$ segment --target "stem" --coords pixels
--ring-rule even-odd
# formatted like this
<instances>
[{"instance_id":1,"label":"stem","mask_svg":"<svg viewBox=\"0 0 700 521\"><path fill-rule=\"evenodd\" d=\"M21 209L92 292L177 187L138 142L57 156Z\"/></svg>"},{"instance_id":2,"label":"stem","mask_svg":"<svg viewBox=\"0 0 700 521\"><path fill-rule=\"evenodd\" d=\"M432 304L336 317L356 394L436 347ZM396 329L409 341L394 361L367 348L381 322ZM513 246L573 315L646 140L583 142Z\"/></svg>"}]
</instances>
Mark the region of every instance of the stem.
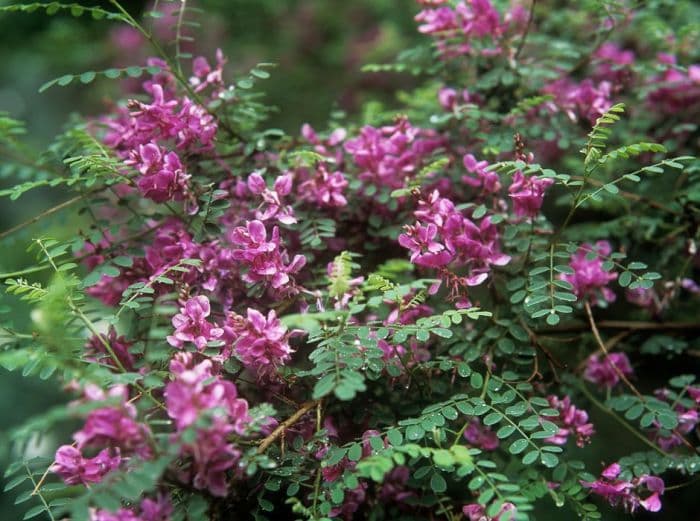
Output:
<instances>
[{"instance_id":1,"label":"stem","mask_svg":"<svg viewBox=\"0 0 700 521\"><path fill-rule=\"evenodd\" d=\"M298 421L308 412L319 404L320 400L315 400L306 402L291 416L281 423L278 427L273 430L273 432L261 441L257 451L258 454L263 454L272 443L277 439L290 427Z\"/></svg>"},{"instance_id":2,"label":"stem","mask_svg":"<svg viewBox=\"0 0 700 521\"><path fill-rule=\"evenodd\" d=\"M55 521L55 518L49 507L49 506L45 499L42 495L38 490L39 484L38 486L29 468L25 463L25 468L28 474L29 478L34 486L34 492L31 494L38 496L42 503L51 521Z\"/></svg>"},{"instance_id":3,"label":"stem","mask_svg":"<svg viewBox=\"0 0 700 521\"><path fill-rule=\"evenodd\" d=\"M531 0L528 19L527 24L524 31L514 56L514 61L517 61L523 49L527 39L530 30L534 19L535 5L536 7L537 0Z\"/></svg>"},{"instance_id":4,"label":"stem","mask_svg":"<svg viewBox=\"0 0 700 521\"><path fill-rule=\"evenodd\" d=\"M593 334L601 350L604 354L607 361L611 366L617 375L625 384L640 400L643 404L647 405L647 400L629 380L619 368L610 360L608 350L600 335L595 323L589 301L584 301L585 310L588 316ZM700 449L697 449L675 428L670 431L679 438L685 446L695 453L696 452L700 452Z\"/></svg>"},{"instance_id":5,"label":"stem","mask_svg":"<svg viewBox=\"0 0 700 521\"><path fill-rule=\"evenodd\" d=\"M655 444L641 434L634 428L625 421L614 412L594 397L592 393L588 390L584 384L580 384L579 388L586 397L597 407L604 412L611 416L637 438L662 456L668 456L668 454Z\"/></svg>"},{"instance_id":6,"label":"stem","mask_svg":"<svg viewBox=\"0 0 700 521\"><path fill-rule=\"evenodd\" d=\"M46 210L31 218L11 228L0 233L0 240L1 240L14 233L41 220L41 219L68 207L81 200L93 192L79 195L72 198Z\"/></svg>"}]
</instances>

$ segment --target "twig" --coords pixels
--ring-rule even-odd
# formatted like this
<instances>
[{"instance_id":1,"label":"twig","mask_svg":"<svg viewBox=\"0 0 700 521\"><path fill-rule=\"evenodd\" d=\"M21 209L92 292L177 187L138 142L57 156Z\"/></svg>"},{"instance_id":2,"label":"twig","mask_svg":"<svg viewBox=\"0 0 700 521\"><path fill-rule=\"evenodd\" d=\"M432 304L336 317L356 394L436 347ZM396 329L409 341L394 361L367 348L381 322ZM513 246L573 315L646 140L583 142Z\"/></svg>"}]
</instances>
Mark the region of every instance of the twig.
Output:
<instances>
[{"instance_id":1,"label":"twig","mask_svg":"<svg viewBox=\"0 0 700 521\"><path fill-rule=\"evenodd\" d=\"M626 376L609 357L609 353L605 343L601 337L595 322L589 301L585 301L584 304L585 310L588 317L591 329L595 339L605 356L608 363L613 369L617 375L642 403L646 404L647 400L629 380ZM695 453L699 451L676 429L671 429L671 432L679 438L685 446Z\"/></svg>"},{"instance_id":2,"label":"twig","mask_svg":"<svg viewBox=\"0 0 700 521\"><path fill-rule=\"evenodd\" d=\"M607 407L601 402L595 398L591 392L586 387L582 382L579 387L585 396L597 407L614 418L637 438L645 444L650 447L663 456L668 456L668 454L655 444L641 434L613 411Z\"/></svg>"},{"instance_id":3,"label":"twig","mask_svg":"<svg viewBox=\"0 0 700 521\"><path fill-rule=\"evenodd\" d=\"M596 323L599 329L626 329L634 331L683 330L693 330L700 329L700 322L656 322L634 321L612 320L603 320ZM544 334L589 331L589 326L581 324L569 324L556 327L534 331L538 334L542 333Z\"/></svg>"},{"instance_id":4,"label":"twig","mask_svg":"<svg viewBox=\"0 0 700 521\"><path fill-rule=\"evenodd\" d=\"M514 56L514 61L517 61L524 47L526 41L534 19L534 14L537 0L531 0L529 14L526 26Z\"/></svg>"},{"instance_id":5,"label":"twig","mask_svg":"<svg viewBox=\"0 0 700 521\"><path fill-rule=\"evenodd\" d=\"M263 454L271 444L283 434L286 430L288 428L295 424L299 419L321 402L319 400L307 401L291 416L281 423L278 427L274 429L272 433L262 440L257 450L258 454Z\"/></svg>"},{"instance_id":6,"label":"twig","mask_svg":"<svg viewBox=\"0 0 700 521\"><path fill-rule=\"evenodd\" d=\"M48 209L25 221L11 228L0 233L0 240L1 240L21 229L31 225L48 216L74 204L75 203L85 198L89 194L81 194Z\"/></svg>"}]
</instances>

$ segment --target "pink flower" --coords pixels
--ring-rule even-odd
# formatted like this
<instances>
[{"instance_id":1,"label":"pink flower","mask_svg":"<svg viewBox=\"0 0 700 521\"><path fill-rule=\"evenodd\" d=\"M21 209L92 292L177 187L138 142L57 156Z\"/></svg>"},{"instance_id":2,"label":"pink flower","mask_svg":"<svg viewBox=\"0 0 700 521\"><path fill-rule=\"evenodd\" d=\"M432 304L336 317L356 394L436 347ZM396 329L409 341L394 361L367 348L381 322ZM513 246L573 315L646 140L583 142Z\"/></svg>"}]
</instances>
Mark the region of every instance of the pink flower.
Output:
<instances>
[{"instance_id":1,"label":"pink flower","mask_svg":"<svg viewBox=\"0 0 700 521\"><path fill-rule=\"evenodd\" d=\"M620 379L618 373L615 368L622 374L628 377L633 376L633 371L628 358L626 354L621 352L613 352L607 357L597 354L593 354L588 358L584 374L585 379L599 386L611 389L616 386Z\"/></svg>"},{"instance_id":2,"label":"pink flower","mask_svg":"<svg viewBox=\"0 0 700 521\"><path fill-rule=\"evenodd\" d=\"M359 177L367 185L397 189L404 186L405 179L417 174L426 159L438 148L442 145L442 140L436 137L434 131L413 127L405 117L398 119L397 124L378 128L367 126L362 128L358 137L346 141L344 147L347 153L352 155L354 162L361 170Z\"/></svg>"},{"instance_id":3,"label":"pink flower","mask_svg":"<svg viewBox=\"0 0 700 521\"><path fill-rule=\"evenodd\" d=\"M212 87L212 92L211 97L214 98L224 89L223 70L226 60L220 48L216 50L216 69L211 66L205 57L201 56L195 58L192 63L193 75L189 80L190 85L194 88L194 91L198 93Z\"/></svg>"},{"instance_id":4,"label":"pink flower","mask_svg":"<svg viewBox=\"0 0 700 521\"><path fill-rule=\"evenodd\" d=\"M168 343L175 347L182 348L185 342L192 342L200 351L204 349L209 342L220 338L223 334L223 329L216 327L206 320L210 313L210 306L208 298L204 296L197 296L189 299L176 315L172 319L172 323L175 328L174 334L167 337Z\"/></svg>"},{"instance_id":5,"label":"pink flower","mask_svg":"<svg viewBox=\"0 0 700 521\"><path fill-rule=\"evenodd\" d=\"M132 344L123 336L118 336L115 328L111 325L106 336L103 334L98 337L93 335L89 340L86 346L86 351L89 358L103 364L117 368L117 364L112 358L105 344L107 344L116 357L119 363L128 371L134 370L134 358L129 350Z\"/></svg>"},{"instance_id":6,"label":"pink flower","mask_svg":"<svg viewBox=\"0 0 700 521\"><path fill-rule=\"evenodd\" d=\"M496 516L491 517L486 514L486 508L478 503L474 503L463 506L462 512L466 516L468 521L510 521L514 519L516 508L514 504L505 501Z\"/></svg>"},{"instance_id":7,"label":"pink flower","mask_svg":"<svg viewBox=\"0 0 700 521\"><path fill-rule=\"evenodd\" d=\"M246 366L262 372L271 372L278 366L287 362L291 356L292 350L288 342L289 334L277 317L274 310L270 310L266 317L257 310L251 308L247 309L247 318L234 316L230 323L231 335L235 343L235 350L239 359Z\"/></svg>"},{"instance_id":8,"label":"pink flower","mask_svg":"<svg viewBox=\"0 0 700 521\"><path fill-rule=\"evenodd\" d=\"M188 190L187 184L190 176L185 174L179 158L174 152L167 152L156 144L151 142L131 151L125 164L134 166L142 176L137 179L137 185L143 196L160 203L172 200L183 200Z\"/></svg>"},{"instance_id":9,"label":"pink flower","mask_svg":"<svg viewBox=\"0 0 700 521\"><path fill-rule=\"evenodd\" d=\"M649 512L658 512L661 508L660 496L664 491L664 481L660 478L646 475L628 480L617 479L622 471L619 464L615 463L603 470L600 479L590 483L582 482L583 486L590 489L592 493L603 497L613 506L622 505L628 512L634 512L640 506ZM639 494L644 489L652 493L643 500Z\"/></svg>"},{"instance_id":10,"label":"pink flower","mask_svg":"<svg viewBox=\"0 0 700 521\"><path fill-rule=\"evenodd\" d=\"M291 193L292 187L292 178L291 174L287 174L280 176L275 180L273 189L267 188L265 181L259 173L255 172L249 175L247 185L250 192L261 197L263 201L254 214L259 221L264 221L274 218L282 224L292 224L297 222L293 210L290 206L283 204L283 198Z\"/></svg>"},{"instance_id":11,"label":"pink flower","mask_svg":"<svg viewBox=\"0 0 700 521\"><path fill-rule=\"evenodd\" d=\"M57 450L55 457L55 462L51 467L51 471L57 474L69 485L99 483L104 477L108 473L118 468L121 462L121 458L118 450L103 449L94 458L84 458L80 450L72 446L64 445Z\"/></svg>"},{"instance_id":12,"label":"pink flower","mask_svg":"<svg viewBox=\"0 0 700 521\"><path fill-rule=\"evenodd\" d=\"M545 86L542 91L553 96L555 105L562 109L572 121L576 122L580 119L586 119L591 125L595 124L596 120L612 106L612 84L608 81L602 81L596 84L591 79L585 79L580 83L576 83L568 77L563 77Z\"/></svg>"},{"instance_id":13,"label":"pink flower","mask_svg":"<svg viewBox=\"0 0 700 521\"><path fill-rule=\"evenodd\" d=\"M181 431L193 425L200 420L206 418L205 427L198 428L195 442L183 444L182 455L191 461L182 473L198 489L207 489L212 495L224 497L228 491L226 472L238 462L241 453L228 440L231 434L243 434L250 421L247 402L237 397L237 391L234 384L221 378L212 372L212 362L208 359L195 365L191 353L180 353L171 361L170 369L176 378L166 386L165 395L168 414L175 422L177 429Z\"/></svg>"},{"instance_id":14,"label":"pink flower","mask_svg":"<svg viewBox=\"0 0 700 521\"><path fill-rule=\"evenodd\" d=\"M438 233L438 229L436 225L431 223L426 226L418 224L411 226L405 226L405 233L399 235L398 241L400 245L410 250L411 254L410 260L417 265L436 268L437 267L446 266L453 258L453 254L446 250L445 245L435 240Z\"/></svg>"},{"instance_id":15,"label":"pink flower","mask_svg":"<svg viewBox=\"0 0 700 521\"><path fill-rule=\"evenodd\" d=\"M466 154L463 158L463 164L467 171L472 174L476 174L476 177L468 176L462 176L462 181L471 186L481 188L483 195L493 194L501 190L500 176L495 172L487 170L489 164L485 161L477 161L475 157L470 154Z\"/></svg>"},{"instance_id":16,"label":"pink flower","mask_svg":"<svg viewBox=\"0 0 700 521\"><path fill-rule=\"evenodd\" d=\"M121 508L115 512L100 509L96 510L91 513L90 521L170 521L173 509L169 499L165 496L159 496L156 500L145 498L141 503L138 509L141 512L137 512L137 507L129 508Z\"/></svg>"},{"instance_id":17,"label":"pink flower","mask_svg":"<svg viewBox=\"0 0 700 521\"><path fill-rule=\"evenodd\" d=\"M248 271L243 277L245 281L252 283L263 281L269 282L273 289L278 289L290 283L290 275L299 271L307 262L303 255L295 255L291 263L289 263L287 253L280 248L279 228L274 226L269 242L267 238L267 232L263 223L258 220L247 222L245 227L236 227L230 235L231 242L239 248L232 252L233 258L247 265Z\"/></svg>"},{"instance_id":18,"label":"pink flower","mask_svg":"<svg viewBox=\"0 0 700 521\"><path fill-rule=\"evenodd\" d=\"M583 447L586 443L590 443L590 438L595 432L593 424L588 421L588 415L586 411L577 408L572 404L569 395L562 398L552 395L547 398L551 406L559 411L559 416L551 419L551 421L559 426L559 430L557 434L544 440L547 442L559 445L564 445L568 440L569 435L574 434L576 438L576 446Z\"/></svg>"},{"instance_id":19,"label":"pink flower","mask_svg":"<svg viewBox=\"0 0 700 521\"><path fill-rule=\"evenodd\" d=\"M592 304L610 302L615 301L615 293L606 285L617 278L617 274L606 271L602 268L604 260L601 256L608 256L612 249L608 241L599 241L594 245L586 243L582 245L572 257L569 266L574 270L574 274L562 274L560 278L572 284L574 292L579 299L589 299Z\"/></svg>"},{"instance_id":20,"label":"pink flower","mask_svg":"<svg viewBox=\"0 0 700 521\"><path fill-rule=\"evenodd\" d=\"M543 203L545 191L554 183L554 179L531 176L526 176L519 170L513 174L513 181L509 188L509 195L513 202L514 213L518 217L536 218Z\"/></svg>"},{"instance_id":21,"label":"pink flower","mask_svg":"<svg viewBox=\"0 0 700 521\"><path fill-rule=\"evenodd\" d=\"M496 450L500 444L497 434L487 427L482 425L480 420L476 418L473 418L464 432L463 436L470 445L483 450L490 451Z\"/></svg>"},{"instance_id":22,"label":"pink flower","mask_svg":"<svg viewBox=\"0 0 700 521\"><path fill-rule=\"evenodd\" d=\"M469 53L474 49L470 40L477 39L483 40L487 38L496 46L482 48L479 53L487 56L501 53L499 43L508 25L508 22L501 22L500 15L493 5L490 0L471 0L458 2L454 8L431 2L427 5L431 7L422 10L414 19L421 24L418 28L419 32L433 36L436 40L438 49L444 57L453 57Z\"/></svg>"},{"instance_id":23,"label":"pink flower","mask_svg":"<svg viewBox=\"0 0 700 521\"><path fill-rule=\"evenodd\" d=\"M83 428L73 435L79 449L87 447L102 447L106 446L119 448L121 453L135 453L144 458L151 456L151 450L147 443L150 432L147 426L135 420L136 412L132 405L125 405L121 407L109 407L97 409L89 413Z\"/></svg>"},{"instance_id":24,"label":"pink flower","mask_svg":"<svg viewBox=\"0 0 700 521\"><path fill-rule=\"evenodd\" d=\"M322 207L331 208L342 207L347 205L347 200L343 193L349 184L342 172L338 171L330 173L324 164L319 164L316 168L313 176L299 186L298 192L302 199L312 202Z\"/></svg>"}]
</instances>

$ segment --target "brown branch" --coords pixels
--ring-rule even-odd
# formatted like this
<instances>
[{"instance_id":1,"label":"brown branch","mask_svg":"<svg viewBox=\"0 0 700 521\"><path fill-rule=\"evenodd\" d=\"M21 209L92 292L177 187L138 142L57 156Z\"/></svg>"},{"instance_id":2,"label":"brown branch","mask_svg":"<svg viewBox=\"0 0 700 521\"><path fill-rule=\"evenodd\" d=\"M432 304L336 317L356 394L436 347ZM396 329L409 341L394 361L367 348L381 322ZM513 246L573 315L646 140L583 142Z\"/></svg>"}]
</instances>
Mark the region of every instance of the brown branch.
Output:
<instances>
[{"instance_id":1,"label":"brown branch","mask_svg":"<svg viewBox=\"0 0 700 521\"><path fill-rule=\"evenodd\" d=\"M262 440L257 450L258 454L263 454L271 444L275 442L286 430L300 420L300 418L320 403L320 400L314 400L305 403L291 416L284 421L273 430L272 433Z\"/></svg>"},{"instance_id":2,"label":"brown branch","mask_svg":"<svg viewBox=\"0 0 700 521\"><path fill-rule=\"evenodd\" d=\"M610 360L608 348L600 335L599 331L595 322L590 304L586 299L584 305L587 316L589 320L590 327L594 337L599 346L600 351L602 351L608 363L613 369L616 374L639 399L644 402L646 401L644 397L628 379L626 376L612 360Z\"/></svg>"},{"instance_id":3,"label":"brown branch","mask_svg":"<svg viewBox=\"0 0 700 521\"><path fill-rule=\"evenodd\" d=\"M17 231L33 224L44 218L65 208L83 199L88 194L81 194L83 195L76 196L48 209L33 217L11 228L0 233L0 240L1 240Z\"/></svg>"},{"instance_id":4,"label":"brown branch","mask_svg":"<svg viewBox=\"0 0 700 521\"><path fill-rule=\"evenodd\" d=\"M613 320L604 320L597 322L598 329L626 329L634 331L685 330L695 330L700 329L700 322L655 322L635 321ZM544 334L588 331L590 326L582 324L571 324L534 331L538 334Z\"/></svg>"},{"instance_id":5,"label":"brown branch","mask_svg":"<svg viewBox=\"0 0 700 521\"><path fill-rule=\"evenodd\" d=\"M588 301L584 301L585 310L589 320L590 327L595 339L604 355L608 363L613 369L617 375L642 403L646 404L647 400L609 357L609 352L604 341L602 339L595 322L590 304ZM676 429L671 429L671 432L679 438L685 446L694 452L699 451Z\"/></svg>"},{"instance_id":6,"label":"brown branch","mask_svg":"<svg viewBox=\"0 0 700 521\"><path fill-rule=\"evenodd\" d=\"M532 25L534 18L534 14L537 0L531 0L529 14L526 27L521 38L513 59L517 61L523 49Z\"/></svg>"}]
</instances>

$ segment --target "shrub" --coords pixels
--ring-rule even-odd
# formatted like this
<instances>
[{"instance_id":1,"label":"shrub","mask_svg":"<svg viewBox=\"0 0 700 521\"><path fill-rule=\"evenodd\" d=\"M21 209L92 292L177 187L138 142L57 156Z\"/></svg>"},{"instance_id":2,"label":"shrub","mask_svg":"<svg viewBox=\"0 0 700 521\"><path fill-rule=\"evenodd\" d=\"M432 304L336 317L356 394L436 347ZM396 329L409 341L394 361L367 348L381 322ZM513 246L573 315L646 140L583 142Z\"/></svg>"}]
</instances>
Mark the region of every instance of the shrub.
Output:
<instances>
[{"instance_id":1,"label":"shrub","mask_svg":"<svg viewBox=\"0 0 700 521\"><path fill-rule=\"evenodd\" d=\"M399 94L400 114L370 103L361 117L332 119L322 132L305 123L297 136L265 126L269 109L260 97L272 65L262 64L231 81L223 53L194 59L185 51L188 11L177 12L173 53L114 0L107 9L49 3L40 8L116 21L157 55L141 66L62 76L43 85L42 90L98 78L141 77L139 89L101 115L74 121L44 154L33 156L20 139L24 126L7 115L0 118L0 145L15 159L2 166L5 175L23 174L21 182L0 192L14 201L40 186L61 188L73 196L38 216L32 223L72 206L84 209L85 224L61 238L39 236L30 242L38 262L3 276L8 294L31 304L31 327L24 332L4 321L3 367L63 382L77 398L12 431L19 451L32 435L78 417L82 425L53 458L20 459L7 470L8 485L31 505L26 517L99 521L229 519L246 510L255 519L535 519L535 504L553 503L562 518L601 519L598 506L606 502L627 512L659 510L700 469L697 440L700 389L685 365L697 357L697 249L700 164L694 157L700 108L700 65L691 65L698 7L679 2L677 19L667 19L663 1L635 9L622 2L586 2L564 10L556 2L422 1L416 19L424 43L401 53L395 63L366 65L367 73L415 74L421 86ZM598 436L588 408L611 417L624 431L616 462L590 463L585 447ZM2 11L34 11L35 5L7 5Z\"/></svg>"}]
</instances>

